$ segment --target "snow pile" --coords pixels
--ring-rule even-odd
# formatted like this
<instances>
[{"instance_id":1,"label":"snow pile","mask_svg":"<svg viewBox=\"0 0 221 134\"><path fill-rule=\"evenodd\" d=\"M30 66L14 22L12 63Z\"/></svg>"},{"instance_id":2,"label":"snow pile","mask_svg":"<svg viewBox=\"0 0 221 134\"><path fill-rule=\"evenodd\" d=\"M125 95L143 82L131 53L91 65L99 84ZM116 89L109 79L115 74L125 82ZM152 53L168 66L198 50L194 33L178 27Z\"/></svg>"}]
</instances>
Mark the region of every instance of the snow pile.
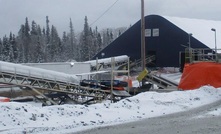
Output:
<instances>
[{"instance_id":1,"label":"snow pile","mask_svg":"<svg viewBox=\"0 0 221 134\"><path fill-rule=\"evenodd\" d=\"M116 103L107 102L86 106L88 105L66 105L43 107L36 107L36 106L24 103L17 103L13 102L5 103L0 103L0 132L11 133L63 133L74 132L99 126L111 125L113 124L122 123L139 120L140 119L154 117L187 110L214 102L220 99L221 95L221 89L216 89L212 87L205 86L199 89L190 91L176 91L168 93L145 92L129 98L124 99Z\"/></svg>"}]
</instances>

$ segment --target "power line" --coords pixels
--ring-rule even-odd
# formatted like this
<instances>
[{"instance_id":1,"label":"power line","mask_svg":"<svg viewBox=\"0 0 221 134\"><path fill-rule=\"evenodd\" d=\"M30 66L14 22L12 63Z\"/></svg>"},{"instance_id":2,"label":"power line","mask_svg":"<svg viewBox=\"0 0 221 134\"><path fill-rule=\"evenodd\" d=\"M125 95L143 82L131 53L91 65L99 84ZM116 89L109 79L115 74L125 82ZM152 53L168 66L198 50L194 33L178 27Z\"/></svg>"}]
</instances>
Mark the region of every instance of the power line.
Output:
<instances>
[{"instance_id":1,"label":"power line","mask_svg":"<svg viewBox=\"0 0 221 134\"><path fill-rule=\"evenodd\" d=\"M95 23L108 12L119 0L117 0L106 10L105 11L105 12L99 16L96 20L92 22L89 26L91 26Z\"/></svg>"}]
</instances>

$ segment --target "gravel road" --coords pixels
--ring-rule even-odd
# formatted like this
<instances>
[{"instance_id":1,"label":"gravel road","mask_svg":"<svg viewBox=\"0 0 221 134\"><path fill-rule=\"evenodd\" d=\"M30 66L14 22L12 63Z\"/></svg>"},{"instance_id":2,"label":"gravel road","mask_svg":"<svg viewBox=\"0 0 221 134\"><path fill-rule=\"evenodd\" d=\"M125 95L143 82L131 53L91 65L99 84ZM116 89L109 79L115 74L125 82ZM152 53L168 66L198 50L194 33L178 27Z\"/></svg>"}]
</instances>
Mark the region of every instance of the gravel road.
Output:
<instances>
[{"instance_id":1,"label":"gravel road","mask_svg":"<svg viewBox=\"0 0 221 134\"><path fill-rule=\"evenodd\" d=\"M202 115L210 111L216 110L216 109L221 107L221 100L218 101L201 107L200 107L187 111L177 113L163 116L146 119L140 121L123 124L111 126L101 127L95 128L93 129L75 133L72 134L220 134L221 132L221 116L212 116L201 118L196 118L200 115Z\"/></svg>"}]
</instances>

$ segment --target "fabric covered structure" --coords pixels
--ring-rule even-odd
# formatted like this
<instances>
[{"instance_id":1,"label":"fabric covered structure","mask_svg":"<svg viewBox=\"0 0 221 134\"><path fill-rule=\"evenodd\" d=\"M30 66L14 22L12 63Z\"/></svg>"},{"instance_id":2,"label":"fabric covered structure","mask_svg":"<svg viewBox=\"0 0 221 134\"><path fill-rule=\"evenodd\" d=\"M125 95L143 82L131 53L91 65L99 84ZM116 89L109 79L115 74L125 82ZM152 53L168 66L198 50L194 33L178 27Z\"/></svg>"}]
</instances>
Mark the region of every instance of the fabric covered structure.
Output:
<instances>
[{"instance_id":1,"label":"fabric covered structure","mask_svg":"<svg viewBox=\"0 0 221 134\"><path fill-rule=\"evenodd\" d=\"M156 15L150 15L145 17L145 22L146 36L145 40L146 50L146 55L152 56L153 54L155 57L155 59L151 65L155 67L180 67L181 62L180 61L180 53L185 51L185 48L191 47L192 48L212 48L209 46L214 45L214 35L211 30L211 26L216 26L221 23L215 22L214 21L210 22L202 20L186 19L170 17L164 17ZM141 22L139 21L136 23L120 36L105 48L94 56L93 59L100 58L98 59L105 58L123 55L128 55L132 61L135 60L139 60L141 56ZM191 41L191 45L189 45L189 40ZM207 35L206 39L203 35ZM217 40L218 45L219 40ZM189 34L192 33L192 36Z\"/></svg>"},{"instance_id":2,"label":"fabric covered structure","mask_svg":"<svg viewBox=\"0 0 221 134\"><path fill-rule=\"evenodd\" d=\"M202 86L207 85L212 86L216 88L221 87L221 65L220 63L210 62L197 62L199 63L186 64L184 68L184 69L180 82L178 86L178 89L185 90L191 90L200 88Z\"/></svg>"}]
</instances>

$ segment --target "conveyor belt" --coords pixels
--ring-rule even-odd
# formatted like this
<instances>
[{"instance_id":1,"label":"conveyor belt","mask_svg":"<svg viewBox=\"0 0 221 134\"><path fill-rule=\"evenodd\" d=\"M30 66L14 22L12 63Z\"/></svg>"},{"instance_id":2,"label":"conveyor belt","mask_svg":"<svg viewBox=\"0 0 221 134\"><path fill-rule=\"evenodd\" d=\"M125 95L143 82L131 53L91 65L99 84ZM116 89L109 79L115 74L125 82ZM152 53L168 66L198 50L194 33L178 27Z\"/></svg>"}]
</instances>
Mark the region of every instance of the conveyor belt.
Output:
<instances>
[{"instance_id":1,"label":"conveyor belt","mask_svg":"<svg viewBox=\"0 0 221 134\"><path fill-rule=\"evenodd\" d=\"M140 66L141 66L141 59L140 59L138 60L137 60L133 62L131 62L129 66L130 68L130 70L135 67ZM147 56L145 60L146 60L146 64L153 62L155 60L155 56L153 55L151 56ZM122 70L127 67L127 63L123 64L118 67L118 70Z\"/></svg>"},{"instance_id":2,"label":"conveyor belt","mask_svg":"<svg viewBox=\"0 0 221 134\"><path fill-rule=\"evenodd\" d=\"M159 87L164 89L173 88L177 88L178 85L179 84L172 81L168 80L170 79L163 78L154 74L150 74L152 73L148 74L146 77L146 80L152 83L157 85Z\"/></svg>"},{"instance_id":3,"label":"conveyor belt","mask_svg":"<svg viewBox=\"0 0 221 134\"><path fill-rule=\"evenodd\" d=\"M77 79L78 78L73 75L66 74L53 71L52 71L30 67L1 61L0 64L0 83L5 84L12 85L16 85L20 87L26 87L26 88L20 88L22 89L26 89L27 93L31 91L39 95L45 99L45 100L49 101L53 104L59 104L53 101L52 102L53 97L52 99L44 95L44 93L50 94L59 93L64 93L71 97L74 101L86 101L89 99L93 98L95 100L100 100L107 99L110 95L110 90L104 90L93 88L81 86L79 84ZM28 87L29 91L27 88Z\"/></svg>"}]
</instances>

